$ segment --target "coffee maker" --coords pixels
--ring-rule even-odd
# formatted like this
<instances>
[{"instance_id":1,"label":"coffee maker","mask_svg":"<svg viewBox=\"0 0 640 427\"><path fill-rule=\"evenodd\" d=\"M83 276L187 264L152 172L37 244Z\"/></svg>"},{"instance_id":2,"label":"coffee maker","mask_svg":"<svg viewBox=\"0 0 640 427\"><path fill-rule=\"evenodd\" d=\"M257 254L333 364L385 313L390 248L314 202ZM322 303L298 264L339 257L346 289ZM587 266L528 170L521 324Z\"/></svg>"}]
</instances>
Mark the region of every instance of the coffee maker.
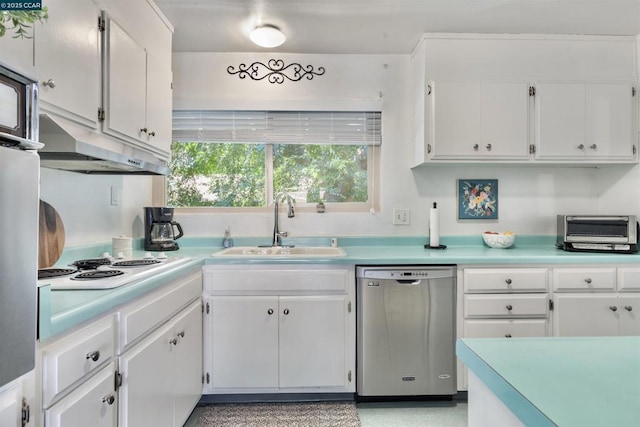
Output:
<instances>
[{"instance_id":1,"label":"coffee maker","mask_svg":"<svg viewBox=\"0 0 640 427\"><path fill-rule=\"evenodd\" d=\"M144 207L144 228L145 232L144 249L147 251L171 251L179 249L178 244L174 241L183 236L183 231L179 223L173 221L173 217L174 209L166 207ZM177 227L177 234L174 232Z\"/></svg>"}]
</instances>

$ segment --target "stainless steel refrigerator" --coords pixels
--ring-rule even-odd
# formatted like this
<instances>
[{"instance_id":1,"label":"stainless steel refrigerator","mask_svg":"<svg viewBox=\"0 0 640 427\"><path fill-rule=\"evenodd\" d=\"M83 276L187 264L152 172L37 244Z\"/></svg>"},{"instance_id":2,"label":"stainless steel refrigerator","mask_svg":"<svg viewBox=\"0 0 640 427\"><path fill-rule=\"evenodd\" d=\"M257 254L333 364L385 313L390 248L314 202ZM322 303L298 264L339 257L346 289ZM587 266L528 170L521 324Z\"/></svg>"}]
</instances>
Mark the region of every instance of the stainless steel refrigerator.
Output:
<instances>
[{"instance_id":1,"label":"stainless steel refrigerator","mask_svg":"<svg viewBox=\"0 0 640 427\"><path fill-rule=\"evenodd\" d=\"M11 148L0 146L0 387L34 369L35 355L37 305L36 297L37 285L37 265L39 198L39 158L37 152L22 149L18 146Z\"/></svg>"}]
</instances>

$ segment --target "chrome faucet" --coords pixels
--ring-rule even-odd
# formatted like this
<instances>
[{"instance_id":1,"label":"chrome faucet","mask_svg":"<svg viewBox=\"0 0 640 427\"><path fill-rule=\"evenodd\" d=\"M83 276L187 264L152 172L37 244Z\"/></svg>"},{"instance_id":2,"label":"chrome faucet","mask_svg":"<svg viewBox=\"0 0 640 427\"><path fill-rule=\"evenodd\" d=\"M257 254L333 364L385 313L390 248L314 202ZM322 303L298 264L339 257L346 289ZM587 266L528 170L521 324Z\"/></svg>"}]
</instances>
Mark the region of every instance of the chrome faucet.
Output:
<instances>
[{"instance_id":1,"label":"chrome faucet","mask_svg":"<svg viewBox=\"0 0 640 427\"><path fill-rule=\"evenodd\" d=\"M282 246L282 237L287 237L287 232L281 232L279 229L279 222L278 218L279 206L279 200L282 199L287 201L288 207L287 214L288 218L293 218L295 215L293 204L294 200L289 194L284 192L278 194L274 199L274 224L272 246Z\"/></svg>"}]
</instances>

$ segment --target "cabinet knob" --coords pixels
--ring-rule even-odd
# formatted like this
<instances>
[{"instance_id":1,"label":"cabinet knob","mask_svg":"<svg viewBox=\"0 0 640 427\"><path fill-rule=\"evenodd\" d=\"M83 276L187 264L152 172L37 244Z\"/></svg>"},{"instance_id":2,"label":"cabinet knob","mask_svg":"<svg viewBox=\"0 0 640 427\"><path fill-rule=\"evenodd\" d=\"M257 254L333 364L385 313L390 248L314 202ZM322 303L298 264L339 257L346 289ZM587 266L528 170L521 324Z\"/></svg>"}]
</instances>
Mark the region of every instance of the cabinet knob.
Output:
<instances>
[{"instance_id":1,"label":"cabinet knob","mask_svg":"<svg viewBox=\"0 0 640 427\"><path fill-rule=\"evenodd\" d=\"M592 283L592 279L590 278L585 278L584 280L587 284L591 284Z\"/></svg>"},{"instance_id":2,"label":"cabinet knob","mask_svg":"<svg viewBox=\"0 0 640 427\"><path fill-rule=\"evenodd\" d=\"M185 332L183 331L181 331L177 333L177 336L180 337L184 338L185 334Z\"/></svg>"},{"instance_id":3,"label":"cabinet knob","mask_svg":"<svg viewBox=\"0 0 640 427\"><path fill-rule=\"evenodd\" d=\"M509 311L513 310L512 309L512 305L506 305L506 309Z\"/></svg>"},{"instance_id":4,"label":"cabinet knob","mask_svg":"<svg viewBox=\"0 0 640 427\"><path fill-rule=\"evenodd\" d=\"M632 306L625 306L624 309L630 312L632 311Z\"/></svg>"},{"instance_id":5,"label":"cabinet knob","mask_svg":"<svg viewBox=\"0 0 640 427\"><path fill-rule=\"evenodd\" d=\"M512 279L508 278L505 280L505 283L509 285L512 284Z\"/></svg>"},{"instance_id":6,"label":"cabinet knob","mask_svg":"<svg viewBox=\"0 0 640 427\"><path fill-rule=\"evenodd\" d=\"M510 338L513 336L509 333L508 333L506 334L505 335L506 338Z\"/></svg>"},{"instance_id":7,"label":"cabinet knob","mask_svg":"<svg viewBox=\"0 0 640 427\"><path fill-rule=\"evenodd\" d=\"M580 150L584 150L585 147L584 144L580 144L576 147Z\"/></svg>"},{"instance_id":8,"label":"cabinet knob","mask_svg":"<svg viewBox=\"0 0 640 427\"><path fill-rule=\"evenodd\" d=\"M156 135L155 131L153 131L148 134L148 135L152 137L154 137Z\"/></svg>"},{"instance_id":9,"label":"cabinet knob","mask_svg":"<svg viewBox=\"0 0 640 427\"><path fill-rule=\"evenodd\" d=\"M100 356L100 351L97 350L97 351L90 352L86 354L86 359L90 359L95 362L96 360L97 362Z\"/></svg>"},{"instance_id":10,"label":"cabinet knob","mask_svg":"<svg viewBox=\"0 0 640 427\"><path fill-rule=\"evenodd\" d=\"M618 308L616 307L618 306L610 306L609 308L611 311L616 312Z\"/></svg>"},{"instance_id":11,"label":"cabinet knob","mask_svg":"<svg viewBox=\"0 0 640 427\"><path fill-rule=\"evenodd\" d=\"M169 340L169 344L171 344L175 346L176 344L177 346L177 338L173 338Z\"/></svg>"},{"instance_id":12,"label":"cabinet knob","mask_svg":"<svg viewBox=\"0 0 640 427\"><path fill-rule=\"evenodd\" d=\"M589 147L594 150L598 149L597 148L597 145L595 144L593 144Z\"/></svg>"},{"instance_id":13,"label":"cabinet knob","mask_svg":"<svg viewBox=\"0 0 640 427\"><path fill-rule=\"evenodd\" d=\"M47 81L43 81L42 84L43 86L48 87L52 89L54 89L56 86L56 84L54 80L52 79L48 79Z\"/></svg>"},{"instance_id":14,"label":"cabinet knob","mask_svg":"<svg viewBox=\"0 0 640 427\"><path fill-rule=\"evenodd\" d=\"M106 395L108 396L104 396L102 400L103 403L107 403L108 405L112 405L115 401L115 397L112 395Z\"/></svg>"},{"instance_id":15,"label":"cabinet knob","mask_svg":"<svg viewBox=\"0 0 640 427\"><path fill-rule=\"evenodd\" d=\"M473 148L476 152L477 150L478 152L479 146L478 144L474 144Z\"/></svg>"},{"instance_id":16,"label":"cabinet knob","mask_svg":"<svg viewBox=\"0 0 640 427\"><path fill-rule=\"evenodd\" d=\"M143 128L141 128L140 131L142 133L147 133L148 131L149 130L145 127Z\"/></svg>"},{"instance_id":17,"label":"cabinet knob","mask_svg":"<svg viewBox=\"0 0 640 427\"><path fill-rule=\"evenodd\" d=\"M427 144L427 153L431 153L431 151L432 149L430 144Z\"/></svg>"},{"instance_id":18,"label":"cabinet knob","mask_svg":"<svg viewBox=\"0 0 640 427\"><path fill-rule=\"evenodd\" d=\"M284 309L284 312L283 310L284 315L288 315L290 313L289 309Z\"/></svg>"},{"instance_id":19,"label":"cabinet knob","mask_svg":"<svg viewBox=\"0 0 640 427\"><path fill-rule=\"evenodd\" d=\"M272 315L274 312L274 310L272 309L268 309L267 311L268 315Z\"/></svg>"},{"instance_id":20,"label":"cabinet knob","mask_svg":"<svg viewBox=\"0 0 640 427\"><path fill-rule=\"evenodd\" d=\"M491 151L492 147L492 143L491 145L490 143L486 145L486 149L489 151Z\"/></svg>"}]
</instances>

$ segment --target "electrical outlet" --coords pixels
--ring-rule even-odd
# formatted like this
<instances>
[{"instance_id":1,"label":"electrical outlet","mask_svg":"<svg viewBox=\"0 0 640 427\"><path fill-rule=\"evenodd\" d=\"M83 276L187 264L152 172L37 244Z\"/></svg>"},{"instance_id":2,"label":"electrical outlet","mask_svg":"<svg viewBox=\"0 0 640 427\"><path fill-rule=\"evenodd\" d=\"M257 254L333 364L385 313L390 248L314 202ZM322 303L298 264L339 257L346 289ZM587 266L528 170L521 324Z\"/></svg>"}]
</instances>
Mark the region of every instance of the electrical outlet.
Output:
<instances>
[{"instance_id":1,"label":"electrical outlet","mask_svg":"<svg viewBox=\"0 0 640 427\"><path fill-rule=\"evenodd\" d=\"M393 224L398 225L409 225L410 223L410 210L406 209L394 209L393 214Z\"/></svg>"},{"instance_id":2,"label":"electrical outlet","mask_svg":"<svg viewBox=\"0 0 640 427\"><path fill-rule=\"evenodd\" d=\"M118 188L119 187L111 186L110 191L110 205L113 206L119 206L120 202L120 198Z\"/></svg>"}]
</instances>

